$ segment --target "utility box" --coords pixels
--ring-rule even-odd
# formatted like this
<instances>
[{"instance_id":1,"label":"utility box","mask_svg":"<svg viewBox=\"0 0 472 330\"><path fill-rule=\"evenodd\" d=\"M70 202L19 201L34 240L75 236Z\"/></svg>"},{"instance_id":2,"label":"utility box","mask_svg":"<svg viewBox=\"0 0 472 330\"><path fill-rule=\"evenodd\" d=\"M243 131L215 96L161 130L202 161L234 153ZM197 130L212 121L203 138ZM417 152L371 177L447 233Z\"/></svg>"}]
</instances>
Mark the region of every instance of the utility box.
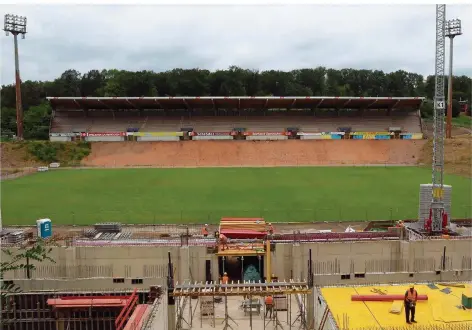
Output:
<instances>
[{"instance_id":1,"label":"utility box","mask_svg":"<svg viewBox=\"0 0 472 330\"><path fill-rule=\"evenodd\" d=\"M462 304L465 308L470 309L472 309L472 289L468 290L462 294Z\"/></svg>"},{"instance_id":2,"label":"utility box","mask_svg":"<svg viewBox=\"0 0 472 330\"><path fill-rule=\"evenodd\" d=\"M39 238L45 239L50 238L52 235L52 223L50 219L40 219L38 220L37 221L37 234Z\"/></svg>"}]
</instances>

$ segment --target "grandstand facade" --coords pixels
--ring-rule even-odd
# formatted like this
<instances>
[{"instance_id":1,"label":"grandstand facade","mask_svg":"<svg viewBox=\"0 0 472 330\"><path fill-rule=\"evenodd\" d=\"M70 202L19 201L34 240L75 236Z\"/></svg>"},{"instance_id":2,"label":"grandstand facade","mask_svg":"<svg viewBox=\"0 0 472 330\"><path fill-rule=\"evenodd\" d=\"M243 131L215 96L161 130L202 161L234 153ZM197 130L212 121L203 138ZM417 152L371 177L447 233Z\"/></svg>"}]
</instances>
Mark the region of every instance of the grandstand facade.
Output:
<instances>
[{"instance_id":1,"label":"grandstand facade","mask_svg":"<svg viewBox=\"0 0 472 330\"><path fill-rule=\"evenodd\" d=\"M298 139L423 139L421 120L419 109L424 98L388 97L139 97L104 97L100 98L50 97L49 100L53 109L50 131L50 140L57 141L84 140L89 141L169 141L192 140L275 140Z\"/></svg>"}]
</instances>

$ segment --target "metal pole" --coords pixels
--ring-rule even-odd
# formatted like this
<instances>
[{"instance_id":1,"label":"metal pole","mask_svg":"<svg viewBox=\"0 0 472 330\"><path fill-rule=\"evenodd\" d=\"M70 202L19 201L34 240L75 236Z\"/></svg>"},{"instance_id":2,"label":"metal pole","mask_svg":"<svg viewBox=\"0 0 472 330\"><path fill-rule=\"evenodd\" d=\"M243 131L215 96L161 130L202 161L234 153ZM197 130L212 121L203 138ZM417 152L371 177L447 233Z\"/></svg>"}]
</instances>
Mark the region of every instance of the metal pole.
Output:
<instances>
[{"instance_id":1,"label":"metal pole","mask_svg":"<svg viewBox=\"0 0 472 330\"><path fill-rule=\"evenodd\" d=\"M23 140L23 115L21 95L21 84L19 68L19 64L18 41L18 33L14 33L14 42L15 64L15 79L16 101L17 123L17 140Z\"/></svg>"},{"instance_id":2,"label":"metal pole","mask_svg":"<svg viewBox=\"0 0 472 330\"><path fill-rule=\"evenodd\" d=\"M241 281L244 281L244 256L241 256Z\"/></svg>"},{"instance_id":3,"label":"metal pole","mask_svg":"<svg viewBox=\"0 0 472 330\"><path fill-rule=\"evenodd\" d=\"M448 90L448 101L446 128L446 138L450 139L451 137L452 139L452 106L453 98L452 94L453 78L453 46L454 36L450 36L450 42L449 63L449 67Z\"/></svg>"}]
</instances>

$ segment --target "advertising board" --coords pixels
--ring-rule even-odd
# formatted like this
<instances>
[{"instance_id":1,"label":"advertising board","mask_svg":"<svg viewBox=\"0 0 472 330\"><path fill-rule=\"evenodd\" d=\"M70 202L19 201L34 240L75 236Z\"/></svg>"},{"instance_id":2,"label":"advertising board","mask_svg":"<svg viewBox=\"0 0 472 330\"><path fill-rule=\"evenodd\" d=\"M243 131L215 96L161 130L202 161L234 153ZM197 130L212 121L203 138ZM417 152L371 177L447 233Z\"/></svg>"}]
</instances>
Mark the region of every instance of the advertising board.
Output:
<instances>
[{"instance_id":1,"label":"advertising board","mask_svg":"<svg viewBox=\"0 0 472 330\"><path fill-rule=\"evenodd\" d=\"M184 133L182 132L134 132L133 134L134 136L143 137L154 137L173 136L183 136Z\"/></svg>"},{"instance_id":2,"label":"advertising board","mask_svg":"<svg viewBox=\"0 0 472 330\"><path fill-rule=\"evenodd\" d=\"M124 132L88 132L86 133L81 133L82 137L103 137L126 136L126 133Z\"/></svg>"}]
</instances>

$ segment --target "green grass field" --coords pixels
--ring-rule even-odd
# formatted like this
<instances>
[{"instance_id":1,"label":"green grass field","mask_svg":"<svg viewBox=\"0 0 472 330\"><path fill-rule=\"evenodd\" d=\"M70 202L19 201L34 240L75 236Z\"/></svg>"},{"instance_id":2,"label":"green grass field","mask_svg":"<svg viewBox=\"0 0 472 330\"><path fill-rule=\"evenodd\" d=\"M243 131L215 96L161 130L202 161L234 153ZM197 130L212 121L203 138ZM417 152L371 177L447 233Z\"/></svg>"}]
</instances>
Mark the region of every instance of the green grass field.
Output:
<instances>
[{"instance_id":1,"label":"green grass field","mask_svg":"<svg viewBox=\"0 0 472 330\"><path fill-rule=\"evenodd\" d=\"M221 216L262 216L271 221L375 220L413 218L417 216L420 183L427 183L431 181L430 169L413 167L294 167L290 168L210 168L188 169L117 169L61 170L39 173L2 183L2 208L4 224L34 224L37 218L49 217L57 224L91 224L101 221L118 221L126 223L177 223L218 222ZM469 178L447 175L444 183L453 185L453 217L471 217L470 205L472 182Z\"/></svg>"},{"instance_id":2,"label":"green grass field","mask_svg":"<svg viewBox=\"0 0 472 330\"><path fill-rule=\"evenodd\" d=\"M453 125L454 125L470 129L472 128L472 117L462 114L462 115L452 119L452 121Z\"/></svg>"}]
</instances>

